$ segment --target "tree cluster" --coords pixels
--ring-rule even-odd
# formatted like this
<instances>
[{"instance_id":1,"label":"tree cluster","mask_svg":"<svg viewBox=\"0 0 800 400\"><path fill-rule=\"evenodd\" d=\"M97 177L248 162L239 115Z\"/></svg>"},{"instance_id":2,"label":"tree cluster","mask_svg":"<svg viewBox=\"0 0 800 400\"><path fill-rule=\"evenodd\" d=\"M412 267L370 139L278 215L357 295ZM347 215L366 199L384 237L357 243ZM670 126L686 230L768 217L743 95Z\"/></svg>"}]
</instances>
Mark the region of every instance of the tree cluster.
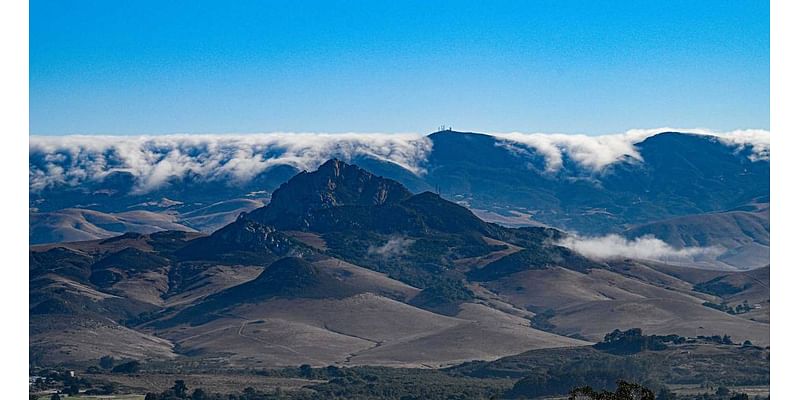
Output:
<instances>
[{"instance_id":1,"label":"tree cluster","mask_svg":"<svg viewBox=\"0 0 800 400\"><path fill-rule=\"evenodd\" d=\"M632 354L647 350L656 351L665 350L667 347L665 341L675 342L681 339L670 336L643 335L641 328L634 328L623 331L616 329L612 332L605 335L604 340L594 345L596 349L618 354Z\"/></svg>"}]
</instances>

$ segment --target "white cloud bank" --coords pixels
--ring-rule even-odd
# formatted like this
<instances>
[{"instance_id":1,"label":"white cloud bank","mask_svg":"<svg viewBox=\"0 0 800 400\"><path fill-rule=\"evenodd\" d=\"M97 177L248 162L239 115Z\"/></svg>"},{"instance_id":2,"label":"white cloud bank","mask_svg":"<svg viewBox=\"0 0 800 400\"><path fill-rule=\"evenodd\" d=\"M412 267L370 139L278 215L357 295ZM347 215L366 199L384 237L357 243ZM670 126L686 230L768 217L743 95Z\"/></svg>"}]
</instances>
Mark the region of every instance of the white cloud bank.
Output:
<instances>
[{"instance_id":1,"label":"white cloud bank","mask_svg":"<svg viewBox=\"0 0 800 400\"><path fill-rule=\"evenodd\" d=\"M739 130L727 132L717 132L705 129L679 129L666 127L653 129L633 129L624 133L593 136L577 134L539 133L522 133L518 132L502 133L495 133L491 135L506 140L502 145L513 149L515 144L521 144L534 149L544 157L549 171L557 171L562 167L565 155L584 167L596 171L628 157L641 161L641 157L634 145L651 136L664 132L678 132L712 136L735 148L735 151L741 151L749 144L754 149L750 160L769 160L769 130Z\"/></svg>"},{"instance_id":2,"label":"white cloud bank","mask_svg":"<svg viewBox=\"0 0 800 400\"><path fill-rule=\"evenodd\" d=\"M160 187L171 178L194 174L204 179L246 182L273 166L288 165L299 169L312 170L328 159L338 157L347 160L360 156L367 156L393 163L415 173L422 173L421 163L425 160L431 148L430 140L418 134L345 133L341 134L311 133L270 133L264 134L218 135L109 136L31 136L30 141L30 158L29 185L33 192L55 184L78 185L85 181L99 181L112 172L119 171L132 173L138 183L138 190L144 192Z\"/></svg>"},{"instance_id":3,"label":"white cloud bank","mask_svg":"<svg viewBox=\"0 0 800 400\"><path fill-rule=\"evenodd\" d=\"M326 133L266 133L252 134L129 136L30 136L29 186L32 193L57 184L77 186L87 182L100 181L112 172L128 172L134 176L137 191L146 192L162 186L172 178L181 178L191 174L201 179L245 183L273 166L286 165L300 169L312 170L329 158L338 157L346 160L366 156L393 163L417 174L425 174L424 166L432 147L431 141L421 134L353 133L332 134ZM544 157L549 171L559 170L567 156L590 171L597 171L626 157L642 160L634 145L648 137L661 132L672 131L711 135L738 151L751 147L753 160L769 160L769 132L761 130L744 130L729 132L714 132L702 129L659 128L631 130L624 133L597 136L535 133L492 133L504 142L500 144L516 152L536 152Z\"/></svg>"},{"instance_id":4,"label":"white cloud bank","mask_svg":"<svg viewBox=\"0 0 800 400\"><path fill-rule=\"evenodd\" d=\"M600 237L591 237L571 236L559 241L558 245L569 248L589 258L600 259L629 258L647 260L670 261L691 261L699 258L714 259L725 251L722 247L688 247L680 249L673 247L661 240L649 235L640 237L630 240L618 235L612 234Z\"/></svg>"}]
</instances>

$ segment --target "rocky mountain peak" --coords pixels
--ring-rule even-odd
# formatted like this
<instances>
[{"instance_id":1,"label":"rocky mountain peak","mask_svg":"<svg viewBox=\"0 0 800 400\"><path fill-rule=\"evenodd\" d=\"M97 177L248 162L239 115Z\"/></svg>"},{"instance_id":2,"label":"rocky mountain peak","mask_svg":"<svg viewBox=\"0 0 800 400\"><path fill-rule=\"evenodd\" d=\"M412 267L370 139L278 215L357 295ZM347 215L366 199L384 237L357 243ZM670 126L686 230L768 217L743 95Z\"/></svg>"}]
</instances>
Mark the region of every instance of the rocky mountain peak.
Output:
<instances>
[{"instance_id":1,"label":"rocky mountain peak","mask_svg":"<svg viewBox=\"0 0 800 400\"><path fill-rule=\"evenodd\" d=\"M411 192L398 182L375 175L355 165L348 164L337 159L332 159L325 162L315 172L304 172L295 176L273 193L271 202L267 206L253 212L250 217L266 224L288 225L297 224L308 214L316 210L345 206L375 206L398 202L411 196Z\"/></svg>"}]
</instances>

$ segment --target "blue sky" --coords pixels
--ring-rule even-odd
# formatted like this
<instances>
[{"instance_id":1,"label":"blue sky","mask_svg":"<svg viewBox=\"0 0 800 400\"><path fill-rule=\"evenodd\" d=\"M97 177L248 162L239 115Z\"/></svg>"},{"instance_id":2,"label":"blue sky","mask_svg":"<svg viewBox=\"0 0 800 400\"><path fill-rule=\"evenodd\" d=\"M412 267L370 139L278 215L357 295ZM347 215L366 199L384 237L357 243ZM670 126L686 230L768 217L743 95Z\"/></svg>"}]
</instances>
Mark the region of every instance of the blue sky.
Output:
<instances>
[{"instance_id":1,"label":"blue sky","mask_svg":"<svg viewBox=\"0 0 800 400\"><path fill-rule=\"evenodd\" d=\"M701 127L719 130L746 128L769 129L769 2L756 0L700 1L284 1L106 1L32 0L30 4L30 134L133 134L298 131L345 132L430 132L442 124L473 131L529 131L601 134L648 127Z\"/></svg>"}]
</instances>

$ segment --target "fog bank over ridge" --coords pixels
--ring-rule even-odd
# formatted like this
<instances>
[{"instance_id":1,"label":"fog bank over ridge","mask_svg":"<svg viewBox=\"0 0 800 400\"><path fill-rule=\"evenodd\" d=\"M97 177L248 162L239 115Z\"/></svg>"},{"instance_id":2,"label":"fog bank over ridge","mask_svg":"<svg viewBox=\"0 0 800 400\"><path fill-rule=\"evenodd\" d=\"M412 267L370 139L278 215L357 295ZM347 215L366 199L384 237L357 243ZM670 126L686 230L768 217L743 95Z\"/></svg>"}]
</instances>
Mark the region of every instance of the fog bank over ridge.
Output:
<instances>
[{"instance_id":1,"label":"fog bank over ridge","mask_svg":"<svg viewBox=\"0 0 800 400\"><path fill-rule=\"evenodd\" d=\"M507 145L513 148L517 144L522 144L530 147L545 157L549 169L553 171L560 169L565 155L588 169L599 170L626 157L641 161L641 157L634 145L656 134L666 132L678 132L718 137L720 141L731 146L737 151L741 151L745 146L750 145L753 149L752 161L763 160L768 160L770 147L769 131L752 129L723 132L716 132L705 129L680 129L666 127L654 129L635 129L629 130L624 133L593 136L578 134L544 133L522 133L518 132L504 133L492 133L495 137L508 141Z\"/></svg>"},{"instance_id":2,"label":"fog bank over ridge","mask_svg":"<svg viewBox=\"0 0 800 400\"><path fill-rule=\"evenodd\" d=\"M267 133L263 134L188 134L149 136L31 136L30 141L30 162L29 181L31 190L36 191L54 184L80 185L85 180L101 180L111 172L130 172L138 182L138 190L145 192L160 187L171 178L179 178L191 173L202 180L230 180L234 183L243 183L274 166L285 165L302 170L312 170L331 157L349 159L360 156L367 156L393 163L415 173L421 173L420 165L431 148L430 142L418 134L345 133L339 134L315 133Z\"/></svg>"},{"instance_id":3,"label":"fog bank over ridge","mask_svg":"<svg viewBox=\"0 0 800 400\"><path fill-rule=\"evenodd\" d=\"M79 186L85 182L101 181L113 172L129 172L136 181L136 190L142 193L164 186L172 179L190 176L198 180L227 181L233 184L245 183L274 166L290 166L299 170L312 170L328 159L336 157L349 161L363 156L394 164L418 175L426 174L425 164L434 144L428 137L417 133L264 133L259 134L193 134L122 136L71 135L67 136L31 136L29 147L29 189L34 192L56 185ZM551 133L489 133L498 139L497 145L517 154L543 157L550 172L559 171L567 157L590 172L599 172L608 165L627 159L642 161L634 145L660 132L679 132L714 136L737 152L749 147L751 161L768 160L770 151L769 130L740 130L728 132L715 132L703 129L658 128L630 130L624 133L594 136Z\"/></svg>"}]
</instances>

